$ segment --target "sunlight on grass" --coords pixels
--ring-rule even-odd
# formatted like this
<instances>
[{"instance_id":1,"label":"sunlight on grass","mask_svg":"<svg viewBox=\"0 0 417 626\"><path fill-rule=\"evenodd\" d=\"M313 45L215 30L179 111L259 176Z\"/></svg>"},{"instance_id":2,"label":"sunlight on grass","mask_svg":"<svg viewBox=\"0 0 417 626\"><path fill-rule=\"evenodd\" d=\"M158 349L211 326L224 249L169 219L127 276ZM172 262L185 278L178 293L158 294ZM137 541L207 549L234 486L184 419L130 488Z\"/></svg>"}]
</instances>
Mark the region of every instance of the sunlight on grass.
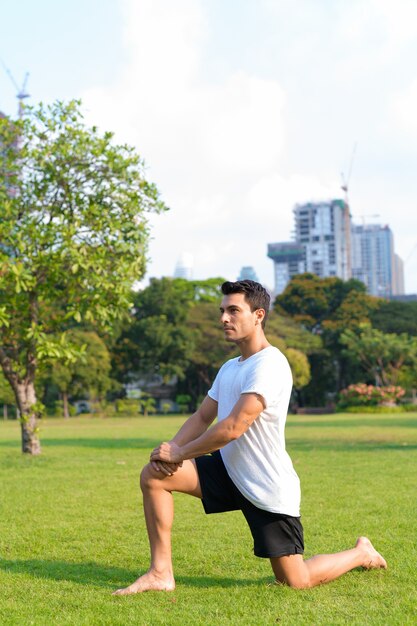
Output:
<instances>
[{"instance_id":1,"label":"sunlight on grass","mask_svg":"<svg viewBox=\"0 0 417 626\"><path fill-rule=\"evenodd\" d=\"M148 564L149 555L138 483L140 468L148 459L151 448L177 430L184 417L126 418L74 418L68 421L51 419L42 426L43 455L35 459L20 454L19 429L17 422L0 422L1 515L0 520L0 625L108 625L267 624L415 624L417 550L411 531L415 523L415 477L417 473L417 414L290 416L287 430L287 445L302 482L302 516L305 529L306 555L349 548L360 533L369 536L388 561L389 571L354 571L327 586L299 592L284 587L268 586L272 579L268 561L253 557L250 533L239 512L205 517L199 500L177 493L173 547L177 587L175 592L121 598L111 597L111 590L131 582Z\"/></svg>"}]
</instances>

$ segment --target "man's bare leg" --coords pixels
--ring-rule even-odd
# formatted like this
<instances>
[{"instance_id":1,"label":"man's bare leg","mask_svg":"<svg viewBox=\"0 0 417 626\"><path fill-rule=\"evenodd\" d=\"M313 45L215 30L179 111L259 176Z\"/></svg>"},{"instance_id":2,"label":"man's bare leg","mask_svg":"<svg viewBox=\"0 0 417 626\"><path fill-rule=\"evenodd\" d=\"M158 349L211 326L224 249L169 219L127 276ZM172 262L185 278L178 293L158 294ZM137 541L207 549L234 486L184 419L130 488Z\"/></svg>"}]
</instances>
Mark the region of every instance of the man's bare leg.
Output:
<instances>
[{"instance_id":1,"label":"man's bare leg","mask_svg":"<svg viewBox=\"0 0 417 626\"><path fill-rule=\"evenodd\" d=\"M186 493L201 498L202 496L196 467L194 460L186 460L180 468L171 476L166 476L160 471L156 471L149 463L143 470L141 476L141 487L143 494L143 503L151 553L151 562L149 570L128 587L115 591L113 595L126 595L148 591L172 591L175 587L171 555L171 532L174 514L172 491Z\"/></svg>"},{"instance_id":2,"label":"man's bare leg","mask_svg":"<svg viewBox=\"0 0 417 626\"><path fill-rule=\"evenodd\" d=\"M334 554L318 555L304 561L301 555L290 555L270 559L277 582L287 584L292 587L301 589L313 587L334 580L350 570L361 566L367 569L382 568L387 568L386 561L375 549L367 537L360 537L357 541L354 548Z\"/></svg>"}]
</instances>

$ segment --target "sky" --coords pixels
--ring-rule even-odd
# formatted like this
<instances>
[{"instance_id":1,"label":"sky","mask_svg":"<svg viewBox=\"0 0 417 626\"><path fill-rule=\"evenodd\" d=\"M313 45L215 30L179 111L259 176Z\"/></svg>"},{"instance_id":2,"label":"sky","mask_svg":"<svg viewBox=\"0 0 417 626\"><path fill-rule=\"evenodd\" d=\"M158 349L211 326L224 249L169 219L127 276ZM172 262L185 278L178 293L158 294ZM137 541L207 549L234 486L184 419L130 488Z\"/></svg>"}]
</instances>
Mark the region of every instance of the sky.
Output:
<instances>
[{"instance_id":1,"label":"sky","mask_svg":"<svg viewBox=\"0 0 417 626\"><path fill-rule=\"evenodd\" d=\"M294 223L292 210L295 203L343 197L341 173L349 177L349 202L354 223L389 224L394 234L395 250L405 262L405 292L417 293L417 1L409 0L74 0L17 0L2 5L0 28L0 57L20 87L28 71L29 103L81 98L87 123L115 133L116 140L134 145L147 164L146 177L156 183L170 211L152 218L147 277L172 275L181 253L193 255L193 276L197 279L219 276L235 281L242 266L253 265L260 281L273 289L273 262L267 258L267 243L291 240ZM0 111L14 115L17 107L16 90L4 67L0 66Z\"/></svg>"}]
</instances>

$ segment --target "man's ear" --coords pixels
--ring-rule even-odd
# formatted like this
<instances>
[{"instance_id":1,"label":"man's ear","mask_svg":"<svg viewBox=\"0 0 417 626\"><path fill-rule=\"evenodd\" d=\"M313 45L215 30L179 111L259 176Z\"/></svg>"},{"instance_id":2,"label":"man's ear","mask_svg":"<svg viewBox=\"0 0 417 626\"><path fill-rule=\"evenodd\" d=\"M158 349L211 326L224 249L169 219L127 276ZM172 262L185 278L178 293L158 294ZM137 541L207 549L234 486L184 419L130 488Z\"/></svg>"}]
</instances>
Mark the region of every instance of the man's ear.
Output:
<instances>
[{"instance_id":1,"label":"man's ear","mask_svg":"<svg viewBox=\"0 0 417 626\"><path fill-rule=\"evenodd\" d=\"M256 323L259 324L257 323L261 324L265 316L265 310L261 308L258 309L257 308L255 312L256 316Z\"/></svg>"}]
</instances>

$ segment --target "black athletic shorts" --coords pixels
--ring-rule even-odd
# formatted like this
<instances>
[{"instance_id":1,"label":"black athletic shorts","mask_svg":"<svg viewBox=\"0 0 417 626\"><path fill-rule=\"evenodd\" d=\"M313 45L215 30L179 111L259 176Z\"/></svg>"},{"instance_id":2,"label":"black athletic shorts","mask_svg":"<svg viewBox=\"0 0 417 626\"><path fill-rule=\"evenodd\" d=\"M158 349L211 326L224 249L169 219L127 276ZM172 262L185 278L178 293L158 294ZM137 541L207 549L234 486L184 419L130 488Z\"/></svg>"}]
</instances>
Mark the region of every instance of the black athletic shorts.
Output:
<instances>
[{"instance_id":1,"label":"black athletic shorts","mask_svg":"<svg viewBox=\"0 0 417 626\"><path fill-rule=\"evenodd\" d=\"M304 554L303 528L299 517L293 517L288 515L270 512L258 508L245 498L233 483L228 474L219 451L195 459L202 492L202 503L207 514L237 510L241 510L250 528L254 541L254 554L259 557L268 558L294 554Z\"/></svg>"}]
</instances>

